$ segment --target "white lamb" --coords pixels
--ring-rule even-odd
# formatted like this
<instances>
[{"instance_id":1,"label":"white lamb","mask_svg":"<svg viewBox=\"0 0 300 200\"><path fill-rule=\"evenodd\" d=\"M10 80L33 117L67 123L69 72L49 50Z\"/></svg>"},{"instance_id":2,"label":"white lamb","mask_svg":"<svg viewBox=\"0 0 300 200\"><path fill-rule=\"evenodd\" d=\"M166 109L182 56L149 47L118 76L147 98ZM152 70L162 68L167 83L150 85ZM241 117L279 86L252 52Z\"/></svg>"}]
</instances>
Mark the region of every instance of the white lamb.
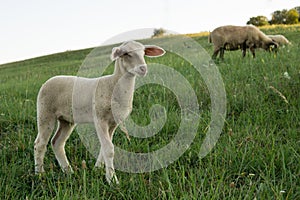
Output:
<instances>
[{"instance_id":1,"label":"white lamb","mask_svg":"<svg viewBox=\"0 0 300 200\"><path fill-rule=\"evenodd\" d=\"M38 134L34 144L35 172L40 173L44 172L43 162L48 142L57 122L58 122L58 127L51 141L53 150L58 161L61 167L64 172L73 172L66 156L64 146L76 124L85 123L94 123L101 146L95 167L99 167L105 164L106 170L106 178L109 183L112 181L118 183L113 164L114 152L114 146L112 142L113 134L117 126L131 113L135 81L136 75L141 76L145 76L147 72L147 66L144 59L144 55L150 57L161 56L166 52L158 46L143 45L134 41L130 41L122 44L121 46L113 48L111 58L115 63L114 74L92 79L73 76L56 76L51 78L42 85L37 98L37 118ZM75 89L80 96L74 94ZM116 112L111 111L116 110Z\"/></svg>"},{"instance_id":2,"label":"white lamb","mask_svg":"<svg viewBox=\"0 0 300 200\"><path fill-rule=\"evenodd\" d=\"M287 45L291 45L291 43L285 36L281 35L267 35L267 36L277 43L282 46Z\"/></svg>"}]
</instances>

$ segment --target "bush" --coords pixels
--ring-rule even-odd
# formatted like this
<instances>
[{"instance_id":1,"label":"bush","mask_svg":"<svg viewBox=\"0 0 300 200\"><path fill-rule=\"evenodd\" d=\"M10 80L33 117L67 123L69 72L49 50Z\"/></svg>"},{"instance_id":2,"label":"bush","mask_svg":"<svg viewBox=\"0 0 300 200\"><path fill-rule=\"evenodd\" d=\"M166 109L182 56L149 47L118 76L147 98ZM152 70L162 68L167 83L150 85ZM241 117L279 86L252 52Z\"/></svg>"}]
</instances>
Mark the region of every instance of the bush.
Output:
<instances>
[{"instance_id":1,"label":"bush","mask_svg":"<svg viewBox=\"0 0 300 200\"><path fill-rule=\"evenodd\" d=\"M157 37L163 36L166 32L167 31L162 28L158 28L160 29L154 29L152 38Z\"/></svg>"},{"instance_id":2,"label":"bush","mask_svg":"<svg viewBox=\"0 0 300 200\"><path fill-rule=\"evenodd\" d=\"M287 12L286 23L289 24L297 24L299 21L299 14L296 9L292 9Z\"/></svg>"},{"instance_id":3,"label":"bush","mask_svg":"<svg viewBox=\"0 0 300 200\"><path fill-rule=\"evenodd\" d=\"M251 24L256 26L260 26L269 25L269 23L267 17L263 16L259 16L255 17L251 17L249 21L248 20L247 25Z\"/></svg>"}]
</instances>

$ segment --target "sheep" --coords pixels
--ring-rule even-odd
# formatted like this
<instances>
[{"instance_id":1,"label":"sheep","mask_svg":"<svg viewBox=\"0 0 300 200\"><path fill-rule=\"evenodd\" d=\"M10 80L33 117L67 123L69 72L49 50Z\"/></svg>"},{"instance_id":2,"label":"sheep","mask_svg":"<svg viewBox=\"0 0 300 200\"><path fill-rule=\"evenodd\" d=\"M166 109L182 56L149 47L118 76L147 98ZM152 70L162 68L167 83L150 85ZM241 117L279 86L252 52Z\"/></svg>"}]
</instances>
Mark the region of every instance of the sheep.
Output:
<instances>
[{"instance_id":1,"label":"sheep","mask_svg":"<svg viewBox=\"0 0 300 200\"><path fill-rule=\"evenodd\" d=\"M267 36L277 43L278 43L279 46L290 45L291 45L291 43L285 36L281 35L267 35Z\"/></svg>"},{"instance_id":2,"label":"sheep","mask_svg":"<svg viewBox=\"0 0 300 200\"><path fill-rule=\"evenodd\" d=\"M242 52L243 54L243 58L246 54L246 51L247 47L245 42L244 41L238 42L234 42L228 43L230 42L223 43L223 41L220 41L220 44L223 44L222 46L220 45L215 45L215 43L218 43L218 39L217 37L221 37L220 36L219 34L216 38L215 34L215 32L210 32L208 38L208 42L210 43L214 43L215 49L212 58L215 59L220 51L220 58L224 59L224 50L232 51L239 50L239 48ZM212 37L214 38L214 42L213 41ZM221 40L223 39L221 38L220 38ZM213 33L213 37L212 35Z\"/></svg>"},{"instance_id":3,"label":"sheep","mask_svg":"<svg viewBox=\"0 0 300 200\"><path fill-rule=\"evenodd\" d=\"M243 58L246 54L246 49L249 48L255 58L255 48L262 48L269 51L273 45L276 49L279 44L273 41L257 28L257 27L249 25L247 26L237 26L229 25L227 26L222 26L215 29L209 34L209 42L214 44L214 52L212 56L213 59L215 59L220 51L220 58L223 59L224 57L224 50L236 50L241 49L243 53Z\"/></svg>"},{"instance_id":4,"label":"sheep","mask_svg":"<svg viewBox=\"0 0 300 200\"><path fill-rule=\"evenodd\" d=\"M56 76L49 79L42 85L38 94L37 101L37 119L38 133L34 143L35 173L38 174L44 172L43 162L48 142L57 122L57 129L51 141L52 147L59 164L64 172L72 173L73 171L66 156L64 147L67 140L77 124L88 123L93 123L95 127L101 145L99 154L94 167L103 167L105 164L106 174L106 179L110 185L112 181L119 183L113 166L114 146L112 142L113 134L117 126L121 124L127 116L131 113L135 81L137 75L143 77L147 74L147 65L143 56L154 57L161 56L165 53L164 49L154 45L144 45L135 41L128 41L119 46L112 49L111 58L115 63L113 74L96 78L86 78L74 76Z\"/></svg>"}]
</instances>

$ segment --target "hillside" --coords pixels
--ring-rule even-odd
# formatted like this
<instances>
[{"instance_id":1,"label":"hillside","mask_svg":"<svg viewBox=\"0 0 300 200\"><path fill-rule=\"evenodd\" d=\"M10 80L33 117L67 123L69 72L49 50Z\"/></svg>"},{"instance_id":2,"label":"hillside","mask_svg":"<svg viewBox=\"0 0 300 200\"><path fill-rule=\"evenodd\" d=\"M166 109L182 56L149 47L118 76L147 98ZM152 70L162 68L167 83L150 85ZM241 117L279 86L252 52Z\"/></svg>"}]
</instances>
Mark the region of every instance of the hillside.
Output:
<instances>
[{"instance_id":1,"label":"hillside","mask_svg":"<svg viewBox=\"0 0 300 200\"><path fill-rule=\"evenodd\" d=\"M199 112L201 116L196 136L192 144L180 158L165 168L152 172L136 174L116 171L121 185L109 187L105 179L104 170L93 170L95 159L87 150L76 133L71 136L66 145L66 152L75 171L74 175L65 175L61 171L49 144L44 166L48 172L42 176L34 176L33 145L37 133L36 120L36 97L41 86L48 78L57 75L77 75L84 60L93 49L75 50L8 64L0 65L0 195L1 199L150 199L300 199L300 94L300 26L287 26L263 27L263 31L268 34L284 34L294 45L282 48L275 54L257 50L257 56L254 60L248 52L244 59L240 51L225 52L225 61L216 63L225 86L227 113L221 135L215 147L206 157L201 158L199 153L211 119L211 94L202 78L190 63L168 52L164 57L153 60L171 67L187 79L196 95L200 108ZM125 134L118 130L114 138L114 144L123 149L135 152L145 152L158 150L170 142L175 136L181 121L180 115L181 111L175 95L167 88L152 83L136 90L132 117L137 124L147 125L150 121L149 111L154 104L164 105L168 118L165 125L154 137L144 139L132 137L130 143L126 138ZM214 48L207 41L207 36L199 34L190 34L211 56ZM99 51L110 52L112 45L99 49ZM109 67L105 73L111 73L113 67ZM84 159L88 167L81 166ZM144 42L150 43L151 39Z\"/></svg>"}]
</instances>

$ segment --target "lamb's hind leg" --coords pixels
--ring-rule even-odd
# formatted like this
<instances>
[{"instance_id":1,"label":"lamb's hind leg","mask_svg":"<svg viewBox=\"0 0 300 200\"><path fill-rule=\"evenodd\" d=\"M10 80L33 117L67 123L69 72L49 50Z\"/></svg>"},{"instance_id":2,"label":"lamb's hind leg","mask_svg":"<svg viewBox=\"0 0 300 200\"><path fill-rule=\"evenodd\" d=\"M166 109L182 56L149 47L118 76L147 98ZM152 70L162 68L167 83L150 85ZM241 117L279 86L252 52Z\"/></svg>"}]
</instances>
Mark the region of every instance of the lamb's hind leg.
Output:
<instances>
[{"instance_id":1,"label":"lamb's hind leg","mask_svg":"<svg viewBox=\"0 0 300 200\"><path fill-rule=\"evenodd\" d=\"M47 145L49 141L51 135L55 127L55 125L56 121L55 116L43 116L43 118L41 118L38 114L37 128L38 126L38 134L35 140L34 145L34 150L35 170L35 174L44 172L44 166L43 168L44 162L44 157L47 149Z\"/></svg>"},{"instance_id":2,"label":"lamb's hind leg","mask_svg":"<svg viewBox=\"0 0 300 200\"><path fill-rule=\"evenodd\" d=\"M224 56L225 48L221 48L220 51L220 59L223 60L224 60Z\"/></svg>"},{"instance_id":3,"label":"lamb's hind leg","mask_svg":"<svg viewBox=\"0 0 300 200\"><path fill-rule=\"evenodd\" d=\"M70 123L63 120L59 120L59 122L57 130L51 141L52 147L55 154L57 161L58 159L59 164L64 172L70 172L72 173L73 171L70 165L66 156L65 149L65 144L67 140L72 132L75 126L75 125Z\"/></svg>"},{"instance_id":4,"label":"lamb's hind leg","mask_svg":"<svg viewBox=\"0 0 300 200\"><path fill-rule=\"evenodd\" d=\"M219 48L215 48L214 51L213 56L212 54L212 59L214 59L214 61L217 57L220 50Z\"/></svg>"},{"instance_id":5,"label":"lamb's hind leg","mask_svg":"<svg viewBox=\"0 0 300 200\"><path fill-rule=\"evenodd\" d=\"M255 48L254 47L250 47L250 51L252 52L253 58L255 58Z\"/></svg>"}]
</instances>

